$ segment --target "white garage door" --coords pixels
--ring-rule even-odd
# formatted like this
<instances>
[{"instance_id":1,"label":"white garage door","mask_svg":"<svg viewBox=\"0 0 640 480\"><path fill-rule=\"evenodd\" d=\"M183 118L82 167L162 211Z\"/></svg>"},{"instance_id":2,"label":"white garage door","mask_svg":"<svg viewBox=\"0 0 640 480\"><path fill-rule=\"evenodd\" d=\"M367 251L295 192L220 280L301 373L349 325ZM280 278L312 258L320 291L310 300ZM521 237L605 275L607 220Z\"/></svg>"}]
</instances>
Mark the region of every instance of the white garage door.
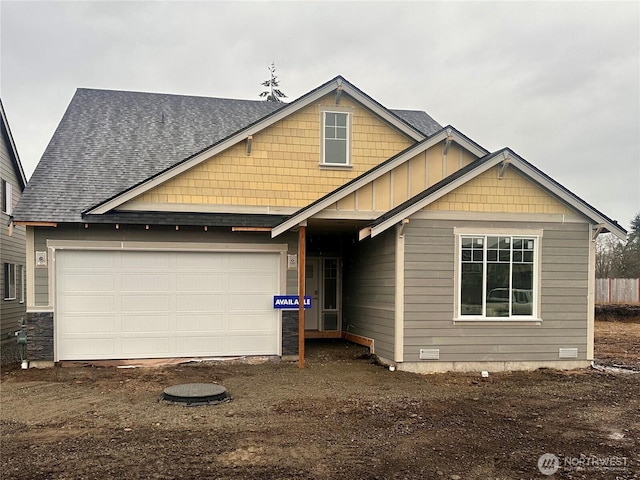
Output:
<instances>
[{"instance_id":1,"label":"white garage door","mask_svg":"<svg viewBox=\"0 0 640 480\"><path fill-rule=\"evenodd\" d=\"M158 358L194 356L273 355L279 354L279 315L273 308L273 295L279 293L279 254L269 253L102 251L58 250L56 254L56 314L55 318L58 360L67 360Z\"/></svg>"}]
</instances>

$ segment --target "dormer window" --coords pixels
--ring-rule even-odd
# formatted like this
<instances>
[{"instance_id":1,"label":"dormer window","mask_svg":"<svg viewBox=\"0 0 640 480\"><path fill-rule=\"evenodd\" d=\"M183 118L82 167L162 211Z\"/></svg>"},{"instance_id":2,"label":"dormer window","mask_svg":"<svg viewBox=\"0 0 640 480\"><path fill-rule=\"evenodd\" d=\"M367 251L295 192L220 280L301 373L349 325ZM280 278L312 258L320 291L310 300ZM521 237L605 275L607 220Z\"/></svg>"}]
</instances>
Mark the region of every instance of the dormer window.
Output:
<instances>
[{"instance_id":1,"label":"dormer window","mask_svg":"<svg viewBox=\"0 0 640 480\"><path fill-rule=\"evenodd\" d=\"M333 166L350 166L350 122L349 113L344 112L326 111L323 114L323 151L322 164Z\"/></svg>"}]
</instances>

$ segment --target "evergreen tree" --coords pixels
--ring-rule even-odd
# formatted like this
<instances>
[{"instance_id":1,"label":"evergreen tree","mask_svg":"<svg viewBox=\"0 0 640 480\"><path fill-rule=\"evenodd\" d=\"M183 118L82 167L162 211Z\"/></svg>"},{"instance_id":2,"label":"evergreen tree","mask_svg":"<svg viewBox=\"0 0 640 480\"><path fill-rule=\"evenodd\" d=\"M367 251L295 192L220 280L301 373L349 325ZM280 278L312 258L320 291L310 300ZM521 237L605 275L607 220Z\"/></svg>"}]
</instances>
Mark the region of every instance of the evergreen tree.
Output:
<instances>
[{"instance_id":1,"label":"evergreen tree","mask_svg":"<svg viewBox=\"0 0 640 480\"><path fill-rule=\"evenodd\" d=\"M260 84L268 89L260 93L260 97L266 98L266 101L281 103L283 102L282 98L288 98L279 88L279 82L275 73L276 67L273 61L272 64L268 67L270 74L270 79L266 80Z\"/></svg>"}]
</instances>

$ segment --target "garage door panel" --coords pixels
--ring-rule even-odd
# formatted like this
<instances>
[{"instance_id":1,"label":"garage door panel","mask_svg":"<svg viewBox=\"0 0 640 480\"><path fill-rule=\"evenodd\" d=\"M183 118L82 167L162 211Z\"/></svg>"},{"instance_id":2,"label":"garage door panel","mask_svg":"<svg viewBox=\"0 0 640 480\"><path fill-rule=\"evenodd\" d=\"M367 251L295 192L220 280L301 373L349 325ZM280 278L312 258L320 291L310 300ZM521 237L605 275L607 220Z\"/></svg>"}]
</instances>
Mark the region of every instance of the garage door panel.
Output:
<instances>
[{"instance_id":1,"label":"garage door panel","mask_svg":"<svg viewBox=\"0 0 640 480\"><path fill-rule=\"evenodd\" d=\"M189 315L176 315L176 332L208 332L213 332L218 335L223 334L227 327L227 320L224 315L200 314L193 314Z\"/></svg>"},{"instance_id":2,"label":"garage door panel","mask_svg":"<svg viewBox=\"0 0 640 480\"><path fill-rule=\"evenodd\" d=\"M244 272L233 272L229 274L228 287L231 292L246 293L256 293L265 292L272 293L274 288L277 288L277 279L274 281L272 273L267 272L261 273L252 272L250 275ZM247 281L249 277L250 282Z\"/></svg>"},{"instance_id":3,"label":"garage door panel","mask_svg":"<svg viewBox=\"0 0 640 480\"><path fill-rule=\"evenodd\" d=\"M228 350L226 338L216 335L200 336L180 336L176 338L176 353L181 356L214 356L218 354L211 352L223 352Z\"/></svg>"},{"instance_id":4,"label":"garage door panel","mask_svg":"<svg viewBox=\"0 0 640 480\"><path fill-rule=\"evenodd\" d=\"M124 273L120 276L120 280L123 291L136 292L147 292L168 291L171 287L171 278L169 273L148 272L146 273Z\"/></svg>"},{"instance_id":5,"label":"garage door panel","mask_svg":"<svg viewBox=\"0 0 640 480\"><path fill-rule=\"evenodd\" d=\"M70 273L65 276L62 287L69 291L77 291L81 290L87 292L91 291L96 292L112 292L116 284L116 282L113 274L109 273L85 273Z\"/></svg>"},{"instance_id":6,"label":"garage door panel","mask_svg":"<svg viewBox=\"0 0 640 480\"><path fill-rule=\"evenodd\" d=\"M229 257L229 268L232 270L246 270L254 272L260 270L271 271L275 268L277 268L278 256L274 255L234 255Z\"/></svg>"},{"instance_id":7,"label":"garage door panel","mask_svg":"<svg viewBox=\"0 0 640 480\"><path fill-rule=\"evenodd\" d=\"M56 252L56 325L57 359L66 360L155 358L180 356L271 355L279 354L279 338L280 314L272 306L272 296L279 293L279 253L223 252L117 251L83 251L61 250Z\"/></svg>"},{"instance_id":8,"label":"garage door panel","mask_svg":"<svg viewBox=\"0 0 640 480\"><path fill-rule=\"evenodd\" d=\"M170 307L170 299L166 294L150 293L145 292L143 293L128 293L122 296L122 310L132 312L156 312L161 313L168 312Z\"/></svg>"},{"instance_id":9,"label":"garage door panel","mask_svg":"<svg viewBox=\"0 0 640 480\"><path fill-rule=\"evenodd\" d=\"M202 252L195 252L184 255L180 255L179 261L177 262L175 267L177 272L190 271L198 271L209 272L212 270L220 270L225 268L226 259L224 254L214 254Z\"/></svg>"},{"instance_id":10,"label":"garage door panel","mask_svg":"<svg viewBox=\"0 0 640 480\"><path fill-rule=\"evenodd\" d=\"M94 334L111 333L117 330L115 323L117 320L111 315L94 315L90 317L86 315L75 315L67 315L65 321L61 327L65 334Z\"/></svg>"},{"instance_id":11,"label":"garage door panel","mask_svg":"<svg viewBox=\"0 0 640 480\"><path fill-rule=\"evenodd\" d=\"M219 275L206 273L193 274L197 272L185 272L176 274L176 290L180 292L222 292L225 287L223 278Z\"/></svg>"},{"instance_id":12,"label":"garage door panel","mask_svg":"<svg viewBox=\"0 0 640 480\"><path fill-rule=\"evenodd\" d=\"M202 293L198 294L194 293L184 294L185 293L179 295L176 300L176 312L211 312L216 313L225 311L226 298L224 294L218 294Z\"/></svg>"},{"instance_id":13,"label":"garage door panel","mask_svg":"<svg viewBox=\"0 0 640 480\"><path fill-rule=\"evenodd\" d=\"M261 333L272 331L274 327L274 322L271 316L264 314L255 314L249 315L233 313L229 315L229 319L228 330L232 332L263 332Z\"/></svg>"},{"instance_id":14,"label":"garage door panel","mask_svg":"<svg viewBox=\"0 0 640 480\"><path fill-rule=\"evenodd\" d=\"M163 357L170 354L169 342L169 338L165 337L160 337L158 338L147 336L141 337L125 337L121 339L122 353L126 356L128 356L144 358L144 357L151 358L159 356Z\"/></svg>"},{"instance_id":15,"label":"garage door panel","mask_svg":"<svg viewBox=\"0 0 640 480\"><path fill-rule=\"evenodd\" d=\"M116 302L116 298L114 296L107 294L102 295L88 294L83 295L79 294L68 295L62 307L58 310L62 313L67 314L72 314L85 313L90 315L111 314L114 310ZM90 317L88 320L91 321Z\"/></svg>"},{"instance_id":16,"label":"garage door panel","mask_svg":"<svg viewBox=\"0 0 640 480\"><path fill-rule=\"evenodd\" d=\"M268 335L253 335L249 336L245 335L228 335L228 348L240 355L269 355L273 348L277 346L272 338Z\"/></svg>"},{"instance_id":17,"label":"garage door panel","mask_svg":"<svg viewBox=\"0 0 640 480\"><path fill-rule=\"evenodd\" d=\"M145 332L149 333L162 332L168 332L170 329L170 316L166 315L130 315L124 314L120 317L122 318L121 331L127 333L141 333Z\"/></svg>"},{"instance_id":18,"label":"garage door panel","mask_svg":"<svg viewBox=\"0 0 640 480\"><path fill-rule=\"evenodd\" d=\"M115 351L115 341L111 338L88 339L83 337L77 338L70 338L65 341L65 350L67 354L67 359L74 360L78 360L92 358L113 358Z\"/></svg>"},{"instance_id":19,"label":"garage door panel","mask_svg":"<svg viewBox=\"0 0 640 480\"><path fill-rule=\"evenodd\" d=\"M229 300L228 312L241 313L239 312L250 314L254 312L264 313L267 307L273 308L273 295L261 293L263 294L229 294L228 298Z\"/></svg>"}]
</instances>

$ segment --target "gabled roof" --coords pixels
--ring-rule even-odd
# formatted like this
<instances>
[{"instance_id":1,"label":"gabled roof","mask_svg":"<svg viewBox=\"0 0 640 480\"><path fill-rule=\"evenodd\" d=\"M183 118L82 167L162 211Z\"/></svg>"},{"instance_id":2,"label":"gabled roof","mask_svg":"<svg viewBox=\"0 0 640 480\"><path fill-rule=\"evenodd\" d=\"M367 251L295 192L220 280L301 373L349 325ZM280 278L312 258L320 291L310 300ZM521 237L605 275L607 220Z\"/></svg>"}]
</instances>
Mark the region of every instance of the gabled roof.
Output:
<instances>
[{"instance_id":1,"label":"gabled roof","mask_svg":"<svg viewBox=\"0 0 640 480\"><path fill-rule=\"evenodd\" d=\"M368 236L374 237L389 228L493 167L502 163L505 168L514 168L558 199L583 215L593 223L602 227L622 239L626 239L626 230L613 220L606 216L560 184L506 147L505 149L489 154L459 170L403 203L392 209L377 219L368 227L361 232L360 238Z\"/></svg>"},{"instance_id":2,"label":"gabled roof","mask_svg":"<svg viewBox=\"0 0 640 480\"><path fill-rule=\"evenodd\" d=\"M337 77L330 81L292 102L237 131L231 135L192 155L164 170L127 189L86 211L85 213L98 214L105 213L179 175L252 135L270 126L309 105L330 93L337 91L344 92L370 110L375 114L417 141L424 139L427 134L403 119L406 118L416 121L420 128L431 131L441 127L424 112L420 114L410 111L396 113L384 107L341 77Z\"/></svg>"},{"instance_id":3,"label":"gabled roof","mask_svg":"<svg viewBox=\"0 0 640 480\"><path fill-rule=\"evenodd\" d=\"M77 90L13 214L17 221L82 222L84 213L105 213L143 191L176 175L223 149L338 88L351 96L414 139L421 140L442 127L424 112L386 109L341 77L337 77L289 104L271 102L87 89Z\"/></svg>"},{"instance_id":4,"label":"gabled roof","mask_svg":"<svg viewBox=\"0 0 640 480\"><path fill-rule=\"evenodd\" d=\"M27 183L26 177L21 163L19 157L15 143L13 138L11 132L4 108L1 99L0 102L1 132L6 144L8 148L8 152L12 162L16 177L18 179L20 190L23 191Z\"/></svg>"},{"instance_id":5,"label":"gabled roof","mask_svg":"<svg viewBox=\"0 0 640 480\"><path fill-rule=\"evenodd\" d=\"M291 215L286 221L275 227L272 231L272 237L275 237L304 221L367 184L387 173L398 166L442 141L450 140L455 142L478 157L484 156L489 152L485 149L466 137L451 126L447 126L424 140L408 148L337 189Z\"/></svg>"}]
</instances>

